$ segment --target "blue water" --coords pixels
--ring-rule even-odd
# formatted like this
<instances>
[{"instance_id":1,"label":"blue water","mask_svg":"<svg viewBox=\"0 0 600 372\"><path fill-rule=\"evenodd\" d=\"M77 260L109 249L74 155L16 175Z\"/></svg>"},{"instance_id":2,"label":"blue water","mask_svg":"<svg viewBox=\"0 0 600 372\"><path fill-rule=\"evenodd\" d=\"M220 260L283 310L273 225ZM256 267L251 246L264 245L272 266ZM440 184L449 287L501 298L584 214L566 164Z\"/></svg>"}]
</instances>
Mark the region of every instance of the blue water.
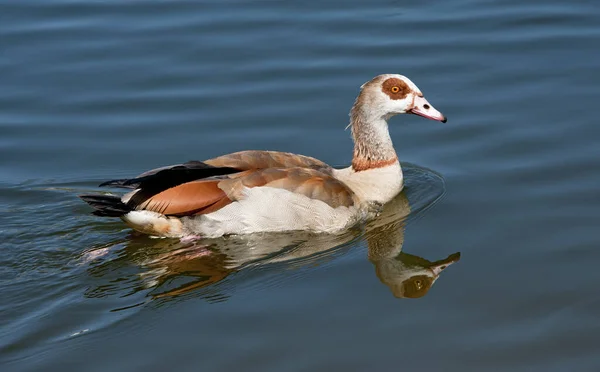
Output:
<instances>
[{"instance_id":1,"label":"blue water","mask_svg":"<svg viewBox=\"0 0 600 372\"><path fill-rule=\"evenodd\" d=\"M323 370L532 371L600 371L600 299L597 294L600 233L600 154L597 100L600 95L600 7L592 1L381 1L309 2L241 1L0 1L0 368L4 371L65 370L242 370L306 371ZM117 220L95 218L76 194L95 190L103 180L133 176L151 168L247 149L281 150L313 156L335 166L348 166L352 151L347 114L362 83L381 73L401 73L411 78L434 106L449 117L446 125L405 115L390 120L391 135L406 173L407 187L378 220L336 236L316 236L301 233L215 239L190 243L139 237ZM431 284L416 274L446 258L453 263Z\"/></svg>"}]
</instances>

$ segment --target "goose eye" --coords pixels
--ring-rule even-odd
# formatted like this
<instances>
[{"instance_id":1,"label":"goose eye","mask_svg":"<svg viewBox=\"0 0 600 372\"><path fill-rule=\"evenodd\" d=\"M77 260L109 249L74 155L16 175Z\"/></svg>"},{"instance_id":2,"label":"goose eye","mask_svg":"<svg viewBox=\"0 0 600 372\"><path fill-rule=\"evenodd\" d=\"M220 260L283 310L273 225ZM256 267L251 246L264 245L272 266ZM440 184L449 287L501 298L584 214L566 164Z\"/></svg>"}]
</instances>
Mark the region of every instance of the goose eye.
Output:
<instances>
[{"instance_id":1,"label":"goose eye","mask_svg":"<svg viewBox=\"0 0 600 372\"><path fill-rule=\"evenodd\" d=\"M395 86L394 85L391 89L391 92L394 93L398 93L400 91L399 87Z\"/></svg>"}]
</instances>

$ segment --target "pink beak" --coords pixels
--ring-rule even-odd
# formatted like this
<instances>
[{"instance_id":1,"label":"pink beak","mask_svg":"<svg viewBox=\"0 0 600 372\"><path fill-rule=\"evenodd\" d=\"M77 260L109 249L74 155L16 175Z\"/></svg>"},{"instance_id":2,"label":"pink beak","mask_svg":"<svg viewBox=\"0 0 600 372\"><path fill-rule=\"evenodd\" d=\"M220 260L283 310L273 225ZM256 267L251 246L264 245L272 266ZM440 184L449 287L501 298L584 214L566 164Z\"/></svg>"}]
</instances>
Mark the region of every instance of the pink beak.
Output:
<instances>
[{"instance_id":1,"label":"pink beak","mask_svg":"<svg viewBox=\"0 0 600 372\"><path fill-rule=\"evenodd\" d=\"M418 96L414 98L413 107L409 112L426 118L443 122L441 123L446 123L447 119L444 115L433 107L425 98L421 96L421 97Z\"/></svg>"}]
</instances>

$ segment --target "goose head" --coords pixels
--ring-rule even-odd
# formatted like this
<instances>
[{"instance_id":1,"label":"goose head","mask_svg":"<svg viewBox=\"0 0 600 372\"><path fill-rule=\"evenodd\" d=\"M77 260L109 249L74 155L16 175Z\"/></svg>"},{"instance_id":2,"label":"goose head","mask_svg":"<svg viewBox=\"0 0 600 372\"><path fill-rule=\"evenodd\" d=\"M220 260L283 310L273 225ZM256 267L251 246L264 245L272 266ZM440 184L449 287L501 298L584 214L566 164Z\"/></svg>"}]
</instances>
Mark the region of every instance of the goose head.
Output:
<instances>
[{"instance_id":1,"label":"goose head","mask_svg":"<svg viewBox=\"0 0 600 372\"><path fill-rule=\"evenodd\" d=\"M395 115L408 113L418 115L433 120L440 121L444 123L447 121L446 117L432 106L425 98L420 89L409 79L403 75L395 74L386 74L378 76L361 86L361 92L358 97L355 107L363 111L362 114L372 118L381 118L386 120Z\"/></svg>"},{"instance_id":2,"label":"goose head","mask_svg":"<svg viewBox=\"0 0 600 372\"><path fill-rule=\"evenodd\" d=\"M372 260L376 268L376 273L380 280L389 287L395 297L400 298L419 298L424 296L430 289L439 277L442 271L452 264L460 260L460 252L455 253L442 260L431 262L423 258L402 252L395 257L376 260Z\"/></svg>"}]
</instances>

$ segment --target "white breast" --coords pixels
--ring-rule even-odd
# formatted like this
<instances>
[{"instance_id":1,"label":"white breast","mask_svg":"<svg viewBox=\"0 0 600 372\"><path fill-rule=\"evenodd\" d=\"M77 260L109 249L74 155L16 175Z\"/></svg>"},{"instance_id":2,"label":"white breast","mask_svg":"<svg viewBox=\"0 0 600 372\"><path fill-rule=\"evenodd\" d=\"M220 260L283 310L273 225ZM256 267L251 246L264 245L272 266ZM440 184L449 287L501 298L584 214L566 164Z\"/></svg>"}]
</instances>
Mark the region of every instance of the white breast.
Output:
<instances>
[{"instance_id":1,"label":"white breast","mask_svg":"<svg viewBox=\"0 0 600 372\"><path fill-rule=\"evenodd\" d=\"M324 202L282 189L267 187L257 187L243 189L244 197L240 200L230 204L213 213L192 217L181 218L185 228L191 234L198 234L208 237L215 237L227 234L245 234L257 232L276 232L281 231L304 230L318 232L335 232L348 227L365 217L359 207L341 207L333 208Z\"/></svg>"},{"instance_id":2,"label":"white breast","mask_svg":"<svg viewBox=\"0 0 600 372\"><path fill-rule=\"evenodd\" d=\"M340 180L350 187L355 194L364 202L375 202L385 204L391 200L402 191L403 185L403 176L400 164L401 163L397 162L389 166L356 172L351 167L338 170L334 170L334 177Z\"/></svg>"}]
</instances>

